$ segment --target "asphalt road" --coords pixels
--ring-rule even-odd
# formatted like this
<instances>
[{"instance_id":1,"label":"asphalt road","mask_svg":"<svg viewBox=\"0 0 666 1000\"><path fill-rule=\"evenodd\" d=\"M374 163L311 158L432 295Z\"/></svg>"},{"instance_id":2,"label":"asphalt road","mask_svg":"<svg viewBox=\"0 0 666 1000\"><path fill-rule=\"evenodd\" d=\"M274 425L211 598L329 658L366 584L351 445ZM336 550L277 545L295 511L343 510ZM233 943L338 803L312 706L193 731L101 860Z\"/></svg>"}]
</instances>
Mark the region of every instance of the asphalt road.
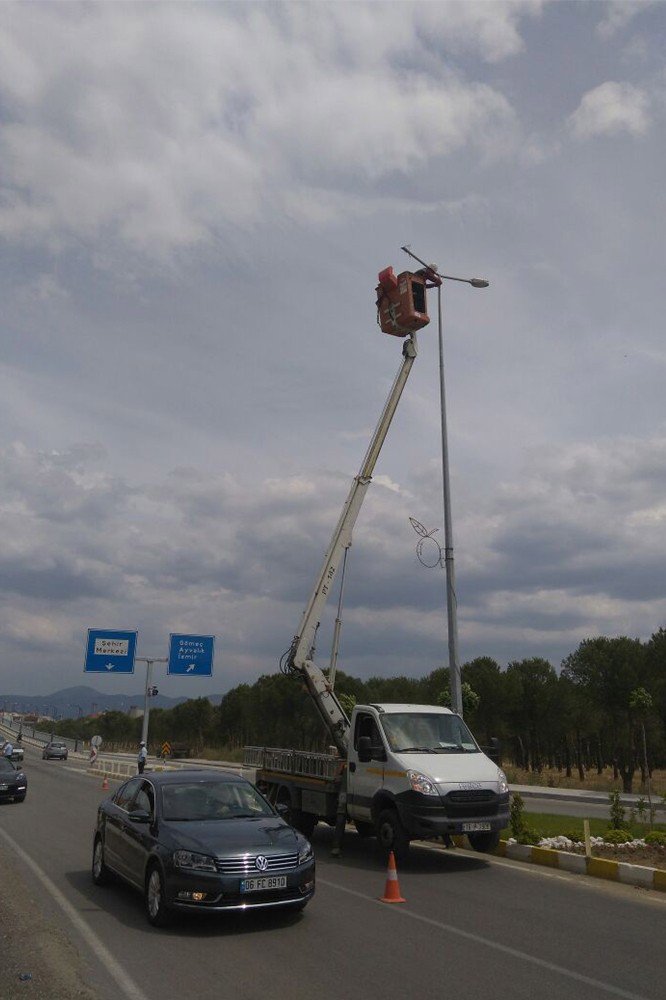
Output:
<instances>
[{"instance_id":1,"label":"asphalt road","mask_svg":"<svg viewBox=\"0 0 666 1000\"><path fill-rule=\"evenodd\" d=\"M102 1000L160 1000L167 997L246 1000L335 1000L440 999L444 996L501 1000L592 1000L616 996L631 1000L662 1000L666 978L666 895L461 852L417 847L398 873L405 904L381 904L386 871L371 842L349 833L341 861L330 858L330 830L315 831L318 886L316 898L302 915L177 916L172 926L162 932L147 925L139 895L119 884L104 889L93 887L89 873L92 835L97 802L107 794L73 762L43 762L36 749L26 748L29 794L24 804L0 805L0 862L13 879L3 880L3 901L24 915L29 907L39 918L39 934L22 933L12 943L11 963L0 954L0 995L64 1000L91 995ZM69 984L59 985L58 970L39 957L50 933L67 936ZM16 986L17 969L30 969L33 960L40 974ZM55 976L51 987L42 977Z\"/></svg>"}]
</instances>

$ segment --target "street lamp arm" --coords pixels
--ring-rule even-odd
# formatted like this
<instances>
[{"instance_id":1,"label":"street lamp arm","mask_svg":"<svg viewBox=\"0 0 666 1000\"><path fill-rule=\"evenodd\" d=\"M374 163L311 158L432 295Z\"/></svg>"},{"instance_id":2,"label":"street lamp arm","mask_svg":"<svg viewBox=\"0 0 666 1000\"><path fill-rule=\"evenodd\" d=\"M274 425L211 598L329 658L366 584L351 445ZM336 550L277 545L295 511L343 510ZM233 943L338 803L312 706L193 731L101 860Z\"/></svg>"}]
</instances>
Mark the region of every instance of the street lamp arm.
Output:
<instances>
[{"instance_id":1,"label":"street lamp arm","mask_svg":"<svg viewBox=\"0 0 666 1000\"><path fill-rule=\"evenodd\" d=\"M485 279L475 278L468 279L455 276L444 275L438 272L436 264L428 264L412 252L407 245L400 248L414 259L423 265L427 272L426 277L431 276L435 279L446 280L452 280L467 283L476 288L484 288L489 286L489 282Z\"/></svg>"}]
</instances>

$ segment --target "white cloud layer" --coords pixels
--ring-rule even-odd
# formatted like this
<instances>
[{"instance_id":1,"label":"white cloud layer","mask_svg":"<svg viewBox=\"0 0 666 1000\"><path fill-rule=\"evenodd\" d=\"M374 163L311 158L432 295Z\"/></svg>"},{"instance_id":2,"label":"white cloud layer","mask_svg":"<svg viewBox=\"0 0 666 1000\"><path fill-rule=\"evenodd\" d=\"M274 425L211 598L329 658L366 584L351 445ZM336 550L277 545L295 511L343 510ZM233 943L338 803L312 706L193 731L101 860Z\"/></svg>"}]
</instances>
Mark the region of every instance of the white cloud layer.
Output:
<instances>
[{"instance_id":1,"label":"white cloud layer","mask_svg":"<svg viewBox=\"0 0 666 1000\"><path fill-rule=\"evenodd\" d=\"M608 81L588 92L584 95L578 107L569 120L569 124L575 136L580 139L587 139L601 135L615 135L624 131L634 136L643 136L650 126L649 103L648 95L641 89L631 84Z\"/></svg>"},{"instance_id":2,"label":"white cloud layer","mask_svg":"<svg viewBox=\"0 0 666 1000\"><path fill-rule=\"evenodd\" d=\"M456 71L446 52L467 51L494 62L520 51L519 20L540 8L540 4L451 4L339 5L162 5L155 7L116 5L32 5L16 16L14 4L0 10L0 84L5 98L0 148L4 177L0 207L0 235L56 246L63 240L116 238L150 257L213 240L222 232L255 226L267 211L286 212L321 187L340 202L352 180L367 182L411 171L437 156L446 157L466 147L480 155L502 154L515 139L515 118L508 100L491 86L469 81Z\"/></svg>"}]
</instances>

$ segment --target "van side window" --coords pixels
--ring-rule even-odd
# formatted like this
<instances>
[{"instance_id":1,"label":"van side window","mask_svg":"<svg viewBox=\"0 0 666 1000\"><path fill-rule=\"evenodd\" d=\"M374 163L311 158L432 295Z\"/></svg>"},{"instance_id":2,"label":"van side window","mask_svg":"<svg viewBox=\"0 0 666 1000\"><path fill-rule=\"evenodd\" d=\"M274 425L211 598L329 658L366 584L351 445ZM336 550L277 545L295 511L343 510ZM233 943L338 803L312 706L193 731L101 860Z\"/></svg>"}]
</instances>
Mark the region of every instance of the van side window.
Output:
<instances>
[{"instance_id":1,"label":"van side window","mask_svg":"<svg viewBox=\"0 0 666 1000\"><path fill-rule=\"evenodd\" d=\"M358 751L358 742L360 737L369 737L371 742L371 748L372 758L375 760L386 761L386 754L384 744L377 724L375 720L372 716L358 714L356 721L356 725L354 737L354 746Z\"/></svg>"}]
</instances>

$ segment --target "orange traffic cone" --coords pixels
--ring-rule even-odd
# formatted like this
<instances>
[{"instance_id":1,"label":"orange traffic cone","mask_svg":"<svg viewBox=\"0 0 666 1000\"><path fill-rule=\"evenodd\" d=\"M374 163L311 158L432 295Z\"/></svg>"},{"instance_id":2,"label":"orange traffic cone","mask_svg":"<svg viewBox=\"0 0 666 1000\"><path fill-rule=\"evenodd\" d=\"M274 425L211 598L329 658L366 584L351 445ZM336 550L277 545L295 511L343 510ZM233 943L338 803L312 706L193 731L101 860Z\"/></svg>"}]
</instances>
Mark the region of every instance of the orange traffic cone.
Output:
<instances>
[{"instance_id":1,"label":"orange traffic cone","mask_svg":"<svg viewBox=\"0 0 666 1000\"><path fill-rule=\"evenodd\" d=\"M394 854L391 850L389 857L384 896L379 899L386 903L401 903L406 901L401 895L398 880Z\"/></svg>"},{"instance_id":2,"label":"orange traffic cone","mask_svg":"<svg viewBox=\"0 0 666 1000\"><path fill-rule=\"evenodd\" d=\"M109 782L107 777L105 776L104 778L101 786L102 790L108 790L109 786Z\"/></svg>"}]
</instances>

